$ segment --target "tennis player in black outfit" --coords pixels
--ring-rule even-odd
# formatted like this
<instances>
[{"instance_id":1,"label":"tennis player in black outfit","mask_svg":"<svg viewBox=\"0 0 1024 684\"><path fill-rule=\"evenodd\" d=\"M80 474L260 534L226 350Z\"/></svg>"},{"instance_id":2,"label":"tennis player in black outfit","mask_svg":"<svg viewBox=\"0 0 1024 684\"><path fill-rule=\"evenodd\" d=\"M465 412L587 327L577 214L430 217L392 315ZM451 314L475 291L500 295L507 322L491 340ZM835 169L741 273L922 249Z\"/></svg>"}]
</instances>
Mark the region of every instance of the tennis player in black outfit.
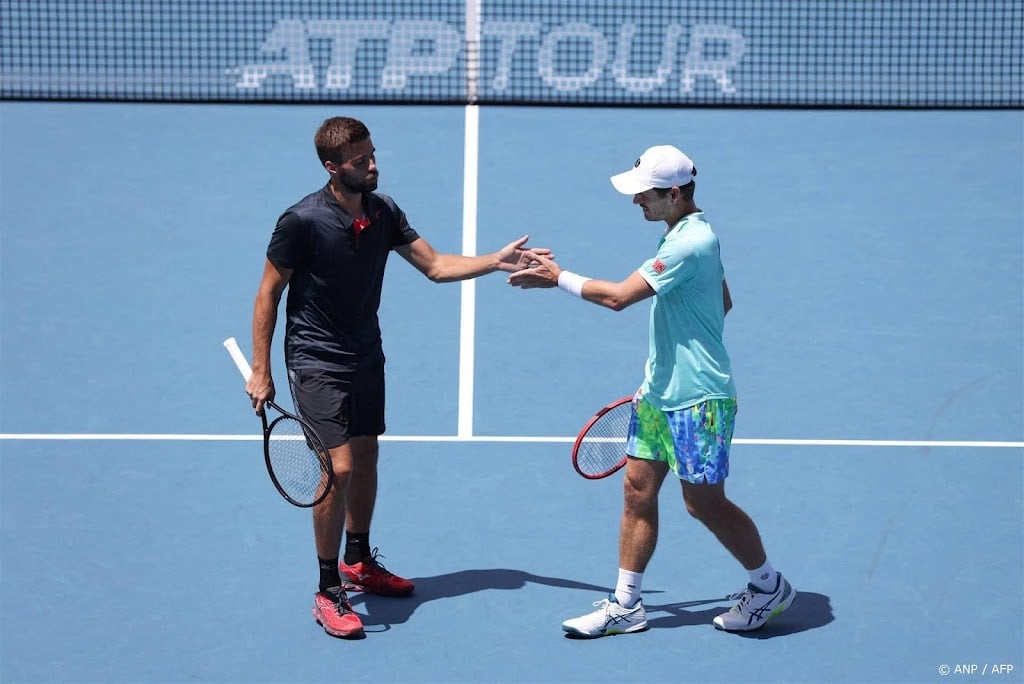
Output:
<instances>
[{"instance_id":1,"label":"tennis player in black outfit","mask_svg":"<svg viewBox=\"0 0 1024 684\"><path fill-rule=\"evenodd\" d=\"M276 393L270 365L270 352L281 294L288 288L284 352L289 385L297 411L319 432L330 452L336 481L330 494L313 511L314 535L320 570L319 588L313 604L313 615L330 636L357 638L364 635L361 619L352 610L346 591L364 591L387 595L404 595L414 592L414 583L385 569L368 539L377 491L378 436L385 432L385 364L378 315L385 265L392 249L433 282L461 281L497 271L512 272L531 266L535 254L551 257L548 249L527 249L525 236L490 254L475 257L439 253L409 225L406 216L391 197L374 192L379 184L374 147L367 126L354 118L336 117L325 120L313 138L318 155L330 178L326 186L300 200L281 215L268 245L263 275L254 303L252 376L245 387L258 414ZM345 537L344 555L339 559L343 532Z\"/></svg>"}]
</instances>

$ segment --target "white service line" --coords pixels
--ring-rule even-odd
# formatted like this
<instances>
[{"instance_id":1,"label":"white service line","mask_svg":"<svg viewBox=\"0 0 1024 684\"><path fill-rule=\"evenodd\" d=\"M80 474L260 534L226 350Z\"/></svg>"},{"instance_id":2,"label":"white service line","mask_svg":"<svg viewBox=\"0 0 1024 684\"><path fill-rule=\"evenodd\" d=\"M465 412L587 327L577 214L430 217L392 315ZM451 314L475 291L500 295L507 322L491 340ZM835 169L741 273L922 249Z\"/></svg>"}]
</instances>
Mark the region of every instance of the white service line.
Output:
<instances>
[{"instance_id":1,"label":"white service line","mask_svg":"<svg viewBox=\"0 0 1024 684\"><path fill-rule=\"evenodd\" d=\"M993 448L1024 449L1024 441L918 440L785 439L734 438L732 444L763 446L793 446L830 447L839 446L862 447L960 448ZM66 433L0 433L0 441L232 441L262 441L262 435L170 434ZM436 443L573 443L577 437L565 436L470 436L448 435L382 435L379 441L386 442Z\"/></svg>"}]
</instances>

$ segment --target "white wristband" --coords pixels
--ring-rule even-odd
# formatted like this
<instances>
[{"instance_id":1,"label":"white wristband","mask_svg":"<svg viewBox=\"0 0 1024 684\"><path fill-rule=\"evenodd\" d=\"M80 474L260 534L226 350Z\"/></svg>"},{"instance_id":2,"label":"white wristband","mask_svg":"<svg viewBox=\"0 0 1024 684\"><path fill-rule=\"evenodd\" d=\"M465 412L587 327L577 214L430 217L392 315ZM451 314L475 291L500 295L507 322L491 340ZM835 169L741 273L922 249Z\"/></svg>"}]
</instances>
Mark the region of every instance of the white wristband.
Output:
<instances>
[{"instance_id":1,"label":"white wristband","mask_svg":"<svg viewBox=\"0 0 1024 684\"><path fill-rule=\"evenodd\" d=\"M582 298L582 290L583 284L591 279L566 270L562 270L558 277L558 287L563 290L571 294Z\"/></svg>"}]
</instances>

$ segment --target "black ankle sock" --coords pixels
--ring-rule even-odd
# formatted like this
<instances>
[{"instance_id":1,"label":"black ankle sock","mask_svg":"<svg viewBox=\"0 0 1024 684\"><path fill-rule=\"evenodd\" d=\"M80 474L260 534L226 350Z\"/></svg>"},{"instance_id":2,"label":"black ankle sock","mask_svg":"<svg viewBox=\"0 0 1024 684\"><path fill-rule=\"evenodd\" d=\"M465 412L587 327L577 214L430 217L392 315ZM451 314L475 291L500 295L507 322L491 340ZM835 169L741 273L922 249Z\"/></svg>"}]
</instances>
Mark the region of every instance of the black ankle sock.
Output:
<instances>
[{"instance_id":1,"label":"black ankle sock","mask_svg":"<svg viewBox=\"0 0 1024 684\"><path fill-rule=\"evenodd\" d=\"M347 532L344 556L343 560L348 566L359 562L370 555L369 538L369 533L357 533Z\"/></svg>"},{"instance_id":2,"label":"black ankle sock","mask_svg":"<svg viewBox=\"0 0 1024 684\"><path fill-rule=\"evenodd\" d=\"M326 559L318 557L320 575L319 588L322 591L332 587L337 587L341 585L341 581L338 566L338 558Z\"/></svg>"}]
</instances>

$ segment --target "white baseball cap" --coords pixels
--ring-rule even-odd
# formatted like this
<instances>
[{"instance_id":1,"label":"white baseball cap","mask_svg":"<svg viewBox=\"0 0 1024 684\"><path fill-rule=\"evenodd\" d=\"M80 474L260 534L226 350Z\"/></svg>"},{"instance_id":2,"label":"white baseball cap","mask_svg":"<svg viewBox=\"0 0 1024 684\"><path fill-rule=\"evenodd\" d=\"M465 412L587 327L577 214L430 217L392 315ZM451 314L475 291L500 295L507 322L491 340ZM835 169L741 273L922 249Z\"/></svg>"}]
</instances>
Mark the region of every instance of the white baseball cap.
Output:
<instances>
[{"instance_id":1,"label":"white baseball cap","mask_svg":"<svg viewBox=\"0 0 1024 684\"><path fill-rule=\"evenodd\" d=\"M622 194L633 195L655 188L667 188L675 186L684 186L693 181L697 173L692 161L678 149L670 145L649 147L636 161L632 169L610 177L611 183Z\"/></svg>"}]
</instances>

